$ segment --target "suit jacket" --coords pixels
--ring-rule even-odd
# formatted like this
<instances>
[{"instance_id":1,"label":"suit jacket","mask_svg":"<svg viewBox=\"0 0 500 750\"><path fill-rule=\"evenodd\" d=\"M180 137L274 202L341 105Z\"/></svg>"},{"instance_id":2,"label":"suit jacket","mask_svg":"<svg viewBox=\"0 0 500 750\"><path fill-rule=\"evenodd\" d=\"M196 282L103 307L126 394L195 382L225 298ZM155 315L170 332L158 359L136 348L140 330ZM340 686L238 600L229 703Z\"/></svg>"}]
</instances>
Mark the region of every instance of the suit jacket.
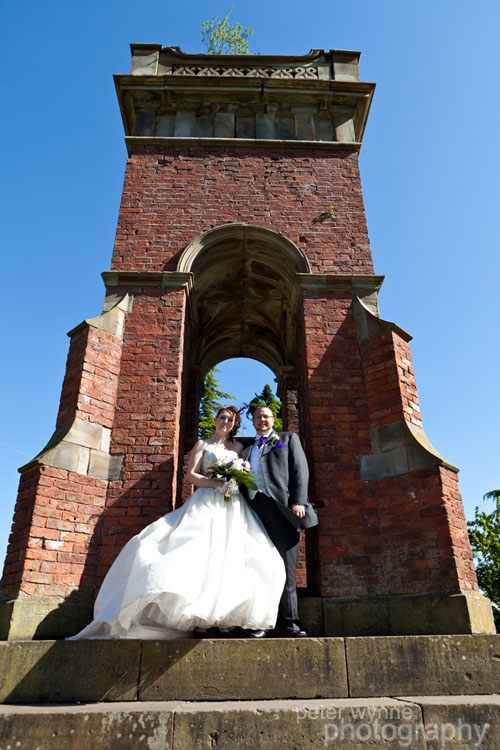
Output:
<instances>
[{"instance_id":1,"label":"suit jacket","mask_svg":"<svg viewBox=\"0 0 500 750\"><path fill-rule=\"evenodd\" d=\"M308 501L308 486L309 472L306 458L297 434L290 432L277 433L282 447L273 446L269 441L264 445L261 455L261 466L267 489L267 493L275 502L277 506L289 522L297 529L304 529L317 525L318 521L316 513L313 507ZM305 505L305 517L301 519L290 509L292 505ZM242 457L249 460L253 444L253 440L243 448Z\"/></svg>"}]
</instances>

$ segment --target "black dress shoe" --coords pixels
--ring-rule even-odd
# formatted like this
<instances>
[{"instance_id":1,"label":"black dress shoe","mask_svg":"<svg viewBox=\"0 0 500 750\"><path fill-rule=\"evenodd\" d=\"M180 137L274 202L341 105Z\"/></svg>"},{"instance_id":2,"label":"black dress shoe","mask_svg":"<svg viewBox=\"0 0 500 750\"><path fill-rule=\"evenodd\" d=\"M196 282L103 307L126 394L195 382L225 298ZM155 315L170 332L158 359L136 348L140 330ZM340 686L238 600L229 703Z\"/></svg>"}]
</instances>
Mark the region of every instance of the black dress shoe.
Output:
<instances>
[{"instance_id":1,"label":"black dress shoe","mask_svg":"<svg viewBox=\"0 0 500 750\"><path fill-rule=\"evenodd\" d=\"M268 631L261 629L262 630L253 631L249 632L249 637L253 638L262 639L268 636Z\"/></svg>"},{"instance_id":2,"label":"black dress shoe","mask_svg":"<svg viewBox=\"0 0 500 750\"><path fill-rule=\"evenodd\" d=\"M286 629L277 632L276 635L277 637L288 638L302 638L307 637L307 633L303 630Z\"/></svg>"},{"instance_id":3,"label":"black dress shoe","mask_svg":"<svg viewBox=\"0 0 500 750\"><path fill-rule=\"evenodd\" d=\"M197 639L206 639L210 638L210 634L209 634L208 630L196 630L194 631L194 635L193 637Z\"/></svg>"}]
</instances>

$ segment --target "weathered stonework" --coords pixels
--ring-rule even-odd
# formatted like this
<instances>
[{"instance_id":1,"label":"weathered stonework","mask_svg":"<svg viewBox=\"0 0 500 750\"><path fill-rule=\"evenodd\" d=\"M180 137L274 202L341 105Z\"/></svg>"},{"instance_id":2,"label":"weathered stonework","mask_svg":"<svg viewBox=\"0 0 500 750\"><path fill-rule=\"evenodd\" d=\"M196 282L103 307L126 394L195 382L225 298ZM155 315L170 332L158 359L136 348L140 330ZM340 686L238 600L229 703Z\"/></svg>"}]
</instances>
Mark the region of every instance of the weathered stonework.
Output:
<instances>
[{"instance_id":1,"label":"weathered stonework","mask_svg":"<svg viewBox=\"0 0 500 750\"><path fill-rule=\"evenodd\" d=\"M133 45L132 73L115 78L129 152L111 269L103 274L106 291L103 313L70 331L71 341L56 430L45 449L23 469L1 590L4 599L0 629L5 638L61 636L79 629L105 573L128 538L187 498L192 490L184 478L187 457L196 437L197 410L205 372L225 358L247 356L265 363L277 375L286 425L300 433L311 465L310 498L319 506L320 526L309 534L306 547L307 575L301 570L300 582L308 586L301 607L314 634L493 633L492 609L478 591L455 468L432 447L423 429L409 345L410 334L380 318L378 294L383 278L374 274L357 159L374 86L358 80L358 53L313 51L304 57L240 57L192 55L158 45Z\"/></svg>"},{"instance_id":2,"label":"weathered stonework","mask_svg":"<svg viewBox=\"0 0 500 750\"><path fill-rule=\"evenodd\" d=\"M337 146L359 148L374 87L371 83L360 82L358 71L359 52L313 50L303 57L249 56L240 57L226 56L187 55L177 48L154 45L132 45L132 66L130 76L114 76L122 107L129 145L141 143L141 139L219 139L252 140L264 146L266 140L317 142L333 148Z\"/></svg>"}]
</instances>

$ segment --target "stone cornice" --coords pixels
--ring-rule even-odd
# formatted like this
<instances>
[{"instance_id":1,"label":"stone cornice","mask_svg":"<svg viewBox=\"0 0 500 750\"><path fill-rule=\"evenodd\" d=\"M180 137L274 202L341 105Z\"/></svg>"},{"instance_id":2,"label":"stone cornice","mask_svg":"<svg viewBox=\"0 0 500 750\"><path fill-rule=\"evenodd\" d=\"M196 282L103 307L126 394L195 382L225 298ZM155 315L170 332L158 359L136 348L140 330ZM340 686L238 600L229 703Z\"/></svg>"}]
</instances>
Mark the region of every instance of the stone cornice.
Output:
<instances>
[{"instance_id":1,"label":"stone cornice","mask_svg":"<svg viewBox=\"0 0 500 750\"><path fill-rule=\"evenodd\" d=\"M304 289L345 289L349 288L357 291L361 290L366 291L379 291L385 277L380 275L342 274L297 273L296 276L300 287Z\"/></svg>"},{"instance_id":2,"label":"stone cornice","mask_svg":"<svg viewBox=\"0 0 500 750\"><path fill-rule=\"evenodd\" d=\"M131 44L132 63L131 75L173 75L187 69L195 74L206 76L225 75L239 77L248 75L253 77L310 78L345 80L359 80L358 67L361 53L349 50L331 50L313 49L304 55L262 55L258 54L242 55L218 55L183 52L179 47L164 46L157 44Z\"/></svg>"},{"instance_id":3,"label":"stone cornice","mask_svg":"<svg viewBox=\"0 0 500 750\"><path fill-rule=\"evenodd\" d=\"M193 276L189 273L174 271L165 271L161 272L145 271L140 272L128 271L112 271L103 271L101 275L107 288L116 287L141 287L184 288L191 289Z\"/></svg>"},{"instance_id":4,"label":"stone cornice","mask_svg":"<svg viewBox=\"0 0 500 750\"><path fill-rule=\"evenodd\" d=\"M219 55L189 55L176 48L157 45L132 45L132 73L114 76L126 136L216 139L222 145L227 145L227 140L251 139L257 146L267 146L263 141L312 141L338 148L335 144L349 142L356 151L362 139L375 84L358 80L359 53L348 51L333 51L314 50L304 56Z\"/></svg>"},{"instance_id":5,"label":"stone cornice","mask_svg":"<svg viewBox=\"0 0 500 750\"><path fill-rule=\"evenodd\" d=\"M125 140L128 150L133 146L153 145L168 148L180 146L192 146L238 148L247 148L286 149L342 150L357 151L361 150L361 143L357 142L300 141L294 140L262 139L224 138L180 137L159 137L137 136L126 136Z\"/></svg>"},{"instance_id":6,"label":"stone cornice","mask_svg":"<svg viewBox=\"0 0 500 750\"><path fill-rule=\"evenodd\" d=\"M165 76L115 74L114 79L117 89L123 91L140 89L149 92L160 91L179 90L196 92L209 90L223 92L229 90L243 92L247 91L272 92L276 91L285 95L318 93L333 96L338 95L344 97L370 97L375 88L375 83L356 80L338 80L282 78L230 77L217 76L211 77L193 74L188 74Z\"/></svg>"}]
</instances>

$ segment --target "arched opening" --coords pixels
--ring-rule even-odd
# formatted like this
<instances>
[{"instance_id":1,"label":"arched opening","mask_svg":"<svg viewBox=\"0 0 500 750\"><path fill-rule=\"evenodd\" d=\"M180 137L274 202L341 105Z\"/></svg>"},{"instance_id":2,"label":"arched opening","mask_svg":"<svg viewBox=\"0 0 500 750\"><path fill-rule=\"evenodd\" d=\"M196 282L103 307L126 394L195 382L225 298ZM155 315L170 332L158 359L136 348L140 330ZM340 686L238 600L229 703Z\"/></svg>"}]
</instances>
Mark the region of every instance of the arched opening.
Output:
<instances>
[{"instance_id":1,"label":"arched opening","mask_svg":"<svg viewBox=\"0 0 500 750\"><path fill-rule=\"evenodd\" d=\"M179 259L177 271L193 275L189 293L189 310L186 328L187 354L185 373L185 420L184 461L197 436L198 408L203 391L203 379L209 370L220 363L237 358L256 360L269 368L277 382L277 394L282 403L283 429L301 433L298 407L301 388L296 369L301 342L302 330L298 316L301 293L297 280L297 273L310 273L310 266L304 253L290 240L278 233L265 228L243 224L228 224L205 232L188 245ZM304 587L306 579L304 545L300 562L299 584ZM251 399L266 383L256 383L246 397ZM248 421L248 436L253 435L252 424ZM225 385L223 389L231 394L231 388ZM183 497L187 496L184 482Z\"/></svg>"},{"instance_id":2,"label":"arched opening","mask_svg":"<svg viewBox=\"0 0 500 750\"><path fill-rule=\"evenodd\" d=\"M276 392L277 388L276 376L270 369L259 361L247 358L230 358L216 364L215 378L218 388L222 392L230 394L231 398L222 399L222 403L232 403L239 408L249 404L256 395L260 395L266 386L270 386L274 396L279 400ZM246 416L246 408L241 414L241 426L238 435L244 438L253 437L254 431L251 419Z\"/></svg>"},{"instance_id":3,"label":"arched opening","mask_svg":"<svg viewBox=\"0 0 500 750\"><path fill-rule=\"evenodd\" d=\"M233 357L248 357L266 364L279 379L281 368L296 364L296 338L295 321L299 291L295 279L298 272L308 273L310 269L306 256L295 244L280 234L264 228L245 224L229 224L208 231L191 242L180 257L177 271L192 273L194 282L190 295L190 307L191 321L189 362L204 373L220 361Z\"/></svg>"},{"instance_id":4,"label":"arched opening","mask_svg":"<svg viewBox=\"0 0 500 750\"><path fill-rule=\"evenodd\" d=\"M277 379L272 371L259 361L247 358L233 358L217 363L214 373L217 391L230 394L230 398L226 397L219 399L219 403L232 403L238 407L249 404L255 396L262 396L266 387L270 387L273 398L280 400L277 392ZM306 556L312 557L312 549L307 550L311 553L307 556L305 535L302 535L297 570L297 584L299 592L304 593L308 583ZM244 444L249 440L253 440L255 433L251 417L247 415L245 408L241 413L241 425L237 436ZM275 428L279 430L283 428L275 421ZM282 418L287 416L282 408Z\"/></svg>"}]
</instances>

